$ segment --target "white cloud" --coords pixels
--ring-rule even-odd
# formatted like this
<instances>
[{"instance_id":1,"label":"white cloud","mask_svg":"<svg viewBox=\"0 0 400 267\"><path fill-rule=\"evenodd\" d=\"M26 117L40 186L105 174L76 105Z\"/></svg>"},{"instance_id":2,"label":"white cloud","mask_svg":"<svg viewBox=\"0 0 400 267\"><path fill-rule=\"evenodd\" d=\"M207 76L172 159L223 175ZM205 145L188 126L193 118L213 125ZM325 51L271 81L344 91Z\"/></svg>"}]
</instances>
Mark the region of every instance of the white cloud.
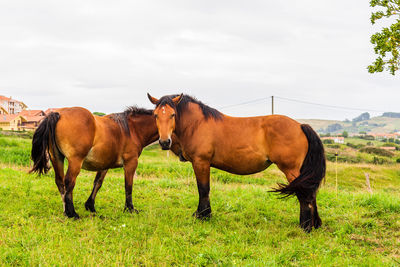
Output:
<instances>
[{"instance_id":1,"label":"white cloud","mask_svg":"<svg viewBox=\"0 0 400 267\"><path fill-rule=\"evenodd\" d=\"M380 110L400 111L397 104L399 79L388 74L370 75L365 68L374 58L369 36L375 29L369 23L370 9L367 2L360 0L319 1L315 0L278 2L264 1L60 1L20 1L0 2L0 94L9 95L22 100L32 108L41 108L78 105L86 107L94 111L117 112L132 104L151 107L145 95L148 91L158 97L165 94L184 92L191 94L216 108L273 95L326 104ZM276 100L276 108L278 112L298 118L351 118L358 115L358 111L324 109L319 107ZM233 115L260 115L270 111L269 103L266 101L222 110Z\"/></svg>"}]
</instances>

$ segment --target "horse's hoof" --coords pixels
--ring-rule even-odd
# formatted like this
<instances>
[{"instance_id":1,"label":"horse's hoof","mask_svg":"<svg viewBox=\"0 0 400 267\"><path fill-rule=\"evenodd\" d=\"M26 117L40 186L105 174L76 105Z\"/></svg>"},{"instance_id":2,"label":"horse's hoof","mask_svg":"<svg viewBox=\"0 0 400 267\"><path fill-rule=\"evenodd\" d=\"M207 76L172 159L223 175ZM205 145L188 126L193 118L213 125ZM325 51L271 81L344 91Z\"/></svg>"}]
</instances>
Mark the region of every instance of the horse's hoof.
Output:
<instances>
[{"instance_id":1,"label":"horse's hoof","mask_svg":"<svg viewBox=\"0 0 400 267\"><path fill-rule=\"evenodd\" d=\"M125 207L124 210L124 212L134 213L139 214L139 210L138 210L133 207Z\"/></svg>"},{"instance_id":2,"label":"horse's hoof","mask_svg":"<svg viewBox=\"0 0 400 267\"><path fill-rule=\"evenodd\" d=\"M79 215L76 213L68 214L67 212L63 212L65 213L63 214L69 218L72 218L76 220L80 219Z\"/></svg>"},{"instance_id":3,"label":"horse's hoof","mask_svg":"<svg viewBox=\"0 0 400 267\"><path fill-rule=\"evenodd\" d=\"M315 220L314 224L314 228L317 229L321 227L322 223L321 219L319 217Z\"/></svg>"},{"instance_id":4,"label":"horse's hoof","mask_svg":"<svg viewBox=\"0 0 400 267\"><path fill-rule=\"evenodd\" d=\"M203 220L207 220L211 218L211 212L208 213L203 211L204 212L199 212L196 210L193 214L192 216L198 219Z\"/></svg>"},{"instance_id":5,"label":"horse's hoof","mask_svg":"<svg viewBox=\"0 0 400 267\"><path fill-rule=\"evenodd\" d=\"M85 209L88 211L95 213L96 211L94 205L94 203L87 201L85 204Z\"/></svg>"},{"instance_id":6,"label":"horse's hoof","mask_svg":"<svg viewBox=\"0 0 400 267\"><path fill-rule=\"evenodd\" d=\"M312 226L311 221L306 221L305 223L301 224L300 225L302 229L303 227L304 232L309 233L311 232L312 228Z\"/></svg>"}]
</instances>

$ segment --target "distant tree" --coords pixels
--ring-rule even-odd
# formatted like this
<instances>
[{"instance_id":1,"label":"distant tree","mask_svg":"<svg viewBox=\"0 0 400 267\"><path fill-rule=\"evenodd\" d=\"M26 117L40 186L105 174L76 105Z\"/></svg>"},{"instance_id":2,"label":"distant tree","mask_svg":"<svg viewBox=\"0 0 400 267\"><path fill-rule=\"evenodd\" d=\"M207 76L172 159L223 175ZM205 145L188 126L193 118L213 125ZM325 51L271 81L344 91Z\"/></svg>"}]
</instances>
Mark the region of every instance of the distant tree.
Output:
<instances>
[{"instance_id":1,"label":"distant tree","mask_svg":"<svg viewBox=\"0 0 400 267\"><path fill-rule=\"evenodd\" d=\"M107 115L105 113L101 112L93 112L93 114L98 116L102 116Z\"/></svg>"},{"instance_id":2,"label":"distant tree","mask_svg":"<svg viewBox=\"0 0 400 267\"><path fill-rule=\"evenodd\" d=\"M374 51L378 56L372 64L367 67L367 68L370 73L381 72L387 69L393 76L399 68L400 64L399 52L400 48L400 0L370 0L370 6L379 9L378 11L372 13L370 19L373 25L376 21L383 18L394 18L394 22L388 27L383 27L381 31L376 33L371 36L371 42L374 46Z\"/></svg>"},{"instance_id":3,"label":"distant tree","mask_svg":"<svg viewBox=\"0 0 400 267\"><path fill-rule=\"evenodd\" d=\"M400 113L390 112L385 112L382 114L382 117L399 118L400 118Z\"/></svg>"},{"instance_id":4,"label":"distant tree","mask_svg":"<svg viewBox=\"0 0 400 267\"><path fill-rule=\"evenodd\" d=\"M328 125L328 128L327 126L326 132L330 132L329 133L338 131L344 128L343 127L341 124L337 123L334 124Z\"/></svg>"},{"instance_id":5,"label":"distant tree","mask_svg":"<svg viewBox=\"0 0 400 267\"><path fill-rule=\"evenodd\" d=\"M363 113L357 117L352 120L354 122L358 122L368 120L370 119L370 114L368 112L364 112L366 113Z\"/></svg>"},{"instance_id":6,"label":"distant tree","mask_svg":"<svg viewBox=\"0 0 400 267\"><path fill-rule=\"evenodd\" d=\"M348 138L349 135L347 131L343 131L342 135L344 138Z\"/></svg>"}]
</instances>

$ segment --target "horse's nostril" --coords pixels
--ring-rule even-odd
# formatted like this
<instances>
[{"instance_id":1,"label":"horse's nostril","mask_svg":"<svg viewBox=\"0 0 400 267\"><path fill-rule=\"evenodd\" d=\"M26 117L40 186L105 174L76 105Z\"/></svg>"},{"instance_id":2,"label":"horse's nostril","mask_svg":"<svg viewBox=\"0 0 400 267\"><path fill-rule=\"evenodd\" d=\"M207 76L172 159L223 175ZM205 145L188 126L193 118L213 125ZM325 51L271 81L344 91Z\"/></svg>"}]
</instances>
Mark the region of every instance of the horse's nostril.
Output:
<instances>
[{"instance_id":1,"label":"horse's nostril","mask_svg":"<svg viewBox=\"0 0 400 267\"><path fill-rule=\"evenodd\" d=\"M171 139L161 140L160 138L159 143L163 149L169 149L171 145Z\"/></svg>"}]
</instances>

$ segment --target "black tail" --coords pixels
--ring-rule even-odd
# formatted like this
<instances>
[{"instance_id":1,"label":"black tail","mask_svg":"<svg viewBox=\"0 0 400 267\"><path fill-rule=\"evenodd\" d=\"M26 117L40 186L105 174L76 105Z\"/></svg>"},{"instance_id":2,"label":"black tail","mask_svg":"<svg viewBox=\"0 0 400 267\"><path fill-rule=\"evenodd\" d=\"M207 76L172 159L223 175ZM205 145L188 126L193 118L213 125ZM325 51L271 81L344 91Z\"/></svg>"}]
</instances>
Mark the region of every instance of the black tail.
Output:
<instances>
[{"instance_id":1,"label":"black tail","mask_svg":"<svg viewBox=\"0 0 400 267\"><path fill-rule=\"evenodd\" d=\"M278 188L273 190L273 191L281 194L287 197L294 195L303 198L308 198L312 197L319 187L322 180L325 176L326 168L326 162L323 144L322 143L317 133L310 126L306 124L302 124L301 127L303 131L307 138L309 144L307 153L304 161L300 170L300 175L294 180L289 184L278 184Z\"/></svg>"},{"instance_id":2,"label":"black tail","mask_svg":"<svg viewBox=\"0 0 400 267\"><path fill-rule=\"evenodd\" d=\"M41 122L39 126L36 130L33 136L32 144L31 157L34 163L33 167L29 173L36 172L40 175L47 173L50 168L48 163L49 159L49 152L50 146L53 148L57 148L55 137L55 128L60 116L58 112L52 112Z\"/></svg>"}]
</instances>

